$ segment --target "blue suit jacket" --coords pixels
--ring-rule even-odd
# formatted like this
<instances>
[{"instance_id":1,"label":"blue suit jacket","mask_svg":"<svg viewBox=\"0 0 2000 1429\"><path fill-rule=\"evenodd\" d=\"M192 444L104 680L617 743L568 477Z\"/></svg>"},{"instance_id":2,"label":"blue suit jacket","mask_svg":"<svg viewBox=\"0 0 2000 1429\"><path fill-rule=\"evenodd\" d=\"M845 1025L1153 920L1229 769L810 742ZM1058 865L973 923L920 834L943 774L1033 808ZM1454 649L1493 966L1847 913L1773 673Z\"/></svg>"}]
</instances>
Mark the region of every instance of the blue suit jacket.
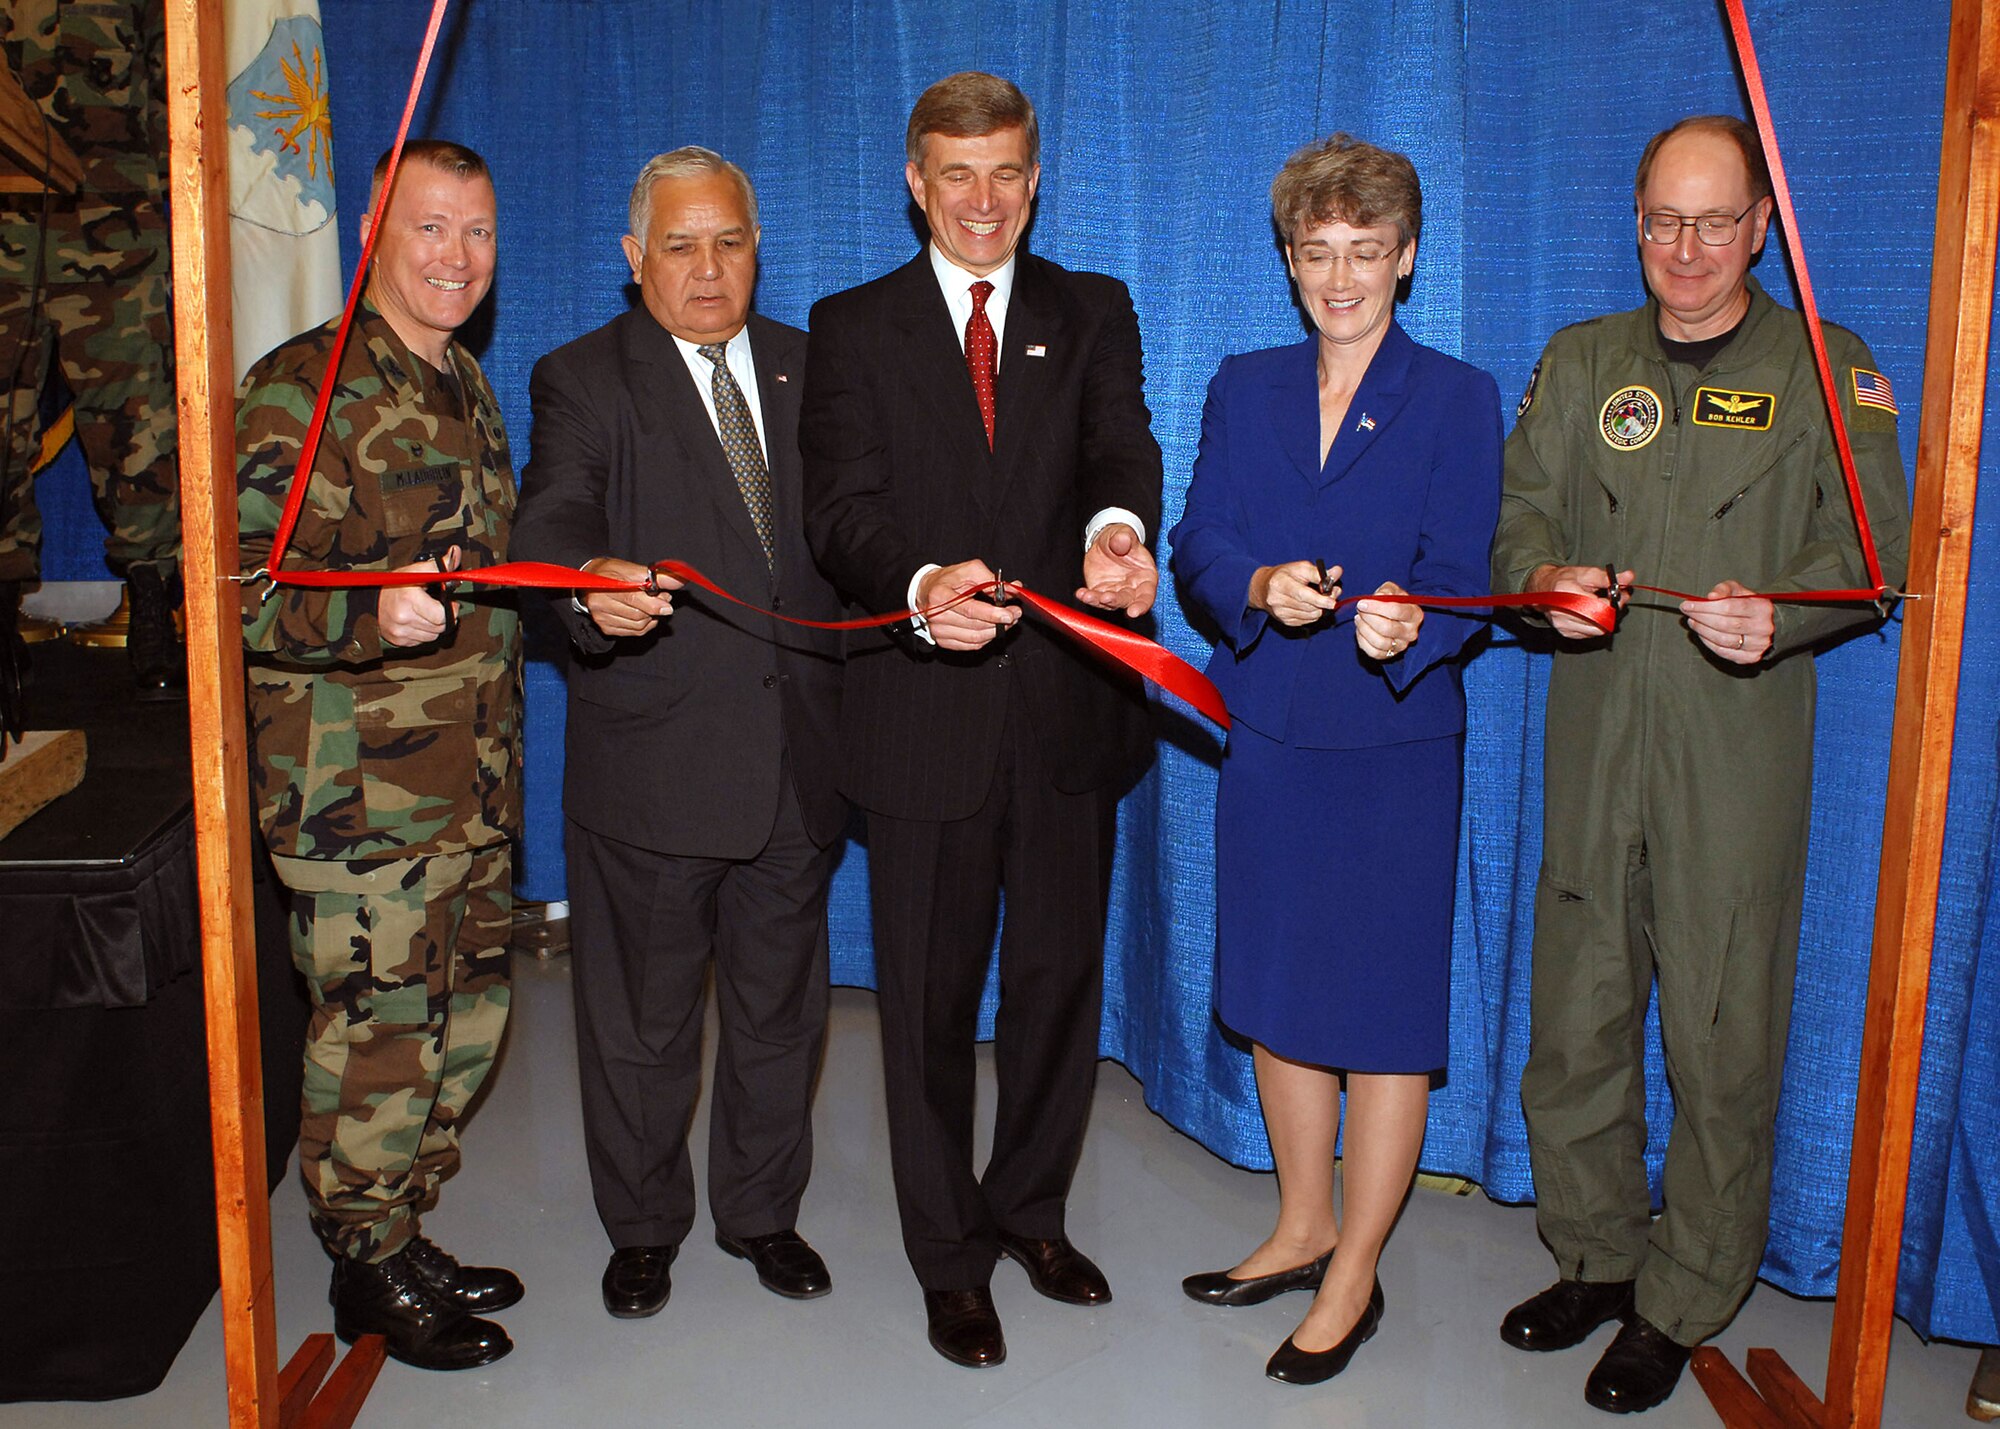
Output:
<instances>
[{"instance_id":1,"label":"blue suit jacket","mask_svg":"<svg viewBox=\"0 0 2000 1429\"><path fill-rule=\"evenodd\" d=\"M1250 580L1257 567L1316 557L1343 568L1343 595L1364 594L1391 580L1416 594L1475 595L1489 591L1488 558L1501 490L1501 424L1496 383L1479 369L1416 343L1392 322L1351 403L1323 469L1320 463L1315 336L1295 345L1227 357L1210 385L1185 513L1171 534L1171 567L1181 594L1211 616L1223 637L1207 668L1235 718L1270 737L1310 748L1359 748L1444 736L1464 729L1464 699L1455 658L1481 621L1445 611L1427 610L1419 639L1401 655L1380 665L1360 652L1353 637L1352 607L1308 627L1287 628L1245 604Z\"/></svg>"}]
</instances>

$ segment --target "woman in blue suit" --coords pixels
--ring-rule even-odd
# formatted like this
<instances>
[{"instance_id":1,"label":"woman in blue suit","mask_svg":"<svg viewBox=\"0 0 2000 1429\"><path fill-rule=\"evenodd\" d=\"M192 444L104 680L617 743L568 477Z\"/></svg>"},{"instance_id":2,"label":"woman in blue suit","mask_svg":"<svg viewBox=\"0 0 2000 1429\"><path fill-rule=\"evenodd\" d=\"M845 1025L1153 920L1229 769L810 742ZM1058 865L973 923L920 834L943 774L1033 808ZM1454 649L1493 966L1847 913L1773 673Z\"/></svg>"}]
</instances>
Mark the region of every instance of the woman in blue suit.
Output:
<instances>
[{"instance_id":1,"label":"woman in blue suit","mask_svg":"<svg viewBox=\"0 0 2000 1429\"><path fill-rule=\"evenodd\" d=\"M1303 343L1227 358L1210 385L1185 515L1170 536L1177 587L1218 626L1222 640L1207 668L1234 716L1217 801L1218 1018L1252 1043L1256 1080L1278 1172L1280 1210L1273 1234L1232 1269L1188 1278L1186 1293L1209 1304L1250 1305L1287 1290L1318 1288L1311 1310L1266 1366L1278 1380L1313 1384L1339 1373L1383 1316L1377 1259L1415 1175L1433 1074L1445 1066L1450 942L1462 776L1464 702L1457 658L1477 623L1395 599L1403 594L1481 594L1500 493L1501 426L1496 386L1488 374L1412 341L1394 320L1398 289L1412 272L1421 222L1420 182L1407 158L1339 134L1294 154L1272 185L1273 215L1300 303L1317 331ZM1336 1216L1332 1181L1346 1081L1343 1205ZM1336 613L1342 583L1372 596Z\"/></svg>"}]
</instances>

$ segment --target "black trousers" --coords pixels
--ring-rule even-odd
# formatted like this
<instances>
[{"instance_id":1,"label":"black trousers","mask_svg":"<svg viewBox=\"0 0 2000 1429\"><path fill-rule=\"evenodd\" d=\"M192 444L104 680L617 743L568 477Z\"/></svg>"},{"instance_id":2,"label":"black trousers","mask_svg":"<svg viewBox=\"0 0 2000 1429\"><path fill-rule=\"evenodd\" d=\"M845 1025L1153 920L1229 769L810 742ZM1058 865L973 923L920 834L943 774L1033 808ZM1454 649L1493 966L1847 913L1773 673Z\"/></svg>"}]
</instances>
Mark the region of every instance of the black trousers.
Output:
<instances>
[{"instance_id":1,"label":"black trousers","mask_svg":"<svg viewBox=\"0 0 2000 1429\"><path fill-rule=\"evenodd\" d=\"M742 1237L793 1228L812 1164L811 1102L823 1045L828 997L826 890L839 851L812 843L787 778L769 843L754 859L738 860L670 855L618 842L569 822L566 828L575 1006L587 1157L598 1214L614 1247L679 1244L692 1225L696 1205L687 1136L699 1087L705 977L713 961L720 1025L708 1151L708 1199L717 1229Z\"/></svg>"},{"instance_id":2,"label":"black trousers","mask_svg":"<svg viewBox=\"0 0 2000 1429\"><path fill-rule=\"evenodd\" d=\"M1103 941L1115 827L1115 791L1064 793L1055 789L1017 698L1011 709L992 788L973 817L946 823L868 816L873 921L893 1172L906 1253L927 1290L986 1286L997 1255L995 1229L1043 1239L1063 1235L1065 1204L1087 1120L1095 1072L1102 997ZM999 1082L992 1155L982 1176L972 1169L976 1022L1003 885L1005 897L995 1055Z\"/></svg>"}]
</instances>

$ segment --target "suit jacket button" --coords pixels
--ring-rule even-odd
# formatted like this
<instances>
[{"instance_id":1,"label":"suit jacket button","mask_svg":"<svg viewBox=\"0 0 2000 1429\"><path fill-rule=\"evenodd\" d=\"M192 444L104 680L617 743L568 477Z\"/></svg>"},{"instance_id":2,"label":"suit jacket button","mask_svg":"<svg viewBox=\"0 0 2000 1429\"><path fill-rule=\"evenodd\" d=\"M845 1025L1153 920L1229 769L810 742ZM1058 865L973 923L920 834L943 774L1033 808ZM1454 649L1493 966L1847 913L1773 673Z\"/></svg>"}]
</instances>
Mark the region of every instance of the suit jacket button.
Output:
<instances>
[{"instance_id":1,"label":"suit jacket button","mask_svg":"<svg viewBox=\"0 0 2000 1429\"><path fill-rule=\"evenodd\" d=\"M773 597L770 609L776 611L784 609L784 602L782 597Z\"/></svg>"},{"instance_id":2,"label":"suit jacket button","mask_svg":"<svg viewBox=\"0 0 2000 1429\"><path fill-rule=\"evenodd\" d=\"M778 677L774 674L766 674L763 678L763 685L766 689L775 688L778 682Z\"/></svg>"}]
</instances>

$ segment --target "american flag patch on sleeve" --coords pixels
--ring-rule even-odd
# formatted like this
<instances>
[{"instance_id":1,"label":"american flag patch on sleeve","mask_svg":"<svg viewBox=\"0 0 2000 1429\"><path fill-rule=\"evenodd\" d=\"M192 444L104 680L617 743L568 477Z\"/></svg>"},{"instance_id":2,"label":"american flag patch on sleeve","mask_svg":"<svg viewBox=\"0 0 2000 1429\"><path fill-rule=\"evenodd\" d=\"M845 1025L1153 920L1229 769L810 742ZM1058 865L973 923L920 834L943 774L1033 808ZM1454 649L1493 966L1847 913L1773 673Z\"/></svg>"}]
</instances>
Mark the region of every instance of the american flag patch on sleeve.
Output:
<instances>
[{"instance_id":1,"label":"american flag patch on sleeve","mask_svg":"<svg viewBox=\"0 0 2000 1429\"><path fill-rule=\"evenodd\" d=\"M1853 368L1851 372L1854 386L1854 399L1858 405L1877 408L1896 415L1898 411L1890 381L1882 374L1867 369Z\"/></svg>"}]
</instances>

